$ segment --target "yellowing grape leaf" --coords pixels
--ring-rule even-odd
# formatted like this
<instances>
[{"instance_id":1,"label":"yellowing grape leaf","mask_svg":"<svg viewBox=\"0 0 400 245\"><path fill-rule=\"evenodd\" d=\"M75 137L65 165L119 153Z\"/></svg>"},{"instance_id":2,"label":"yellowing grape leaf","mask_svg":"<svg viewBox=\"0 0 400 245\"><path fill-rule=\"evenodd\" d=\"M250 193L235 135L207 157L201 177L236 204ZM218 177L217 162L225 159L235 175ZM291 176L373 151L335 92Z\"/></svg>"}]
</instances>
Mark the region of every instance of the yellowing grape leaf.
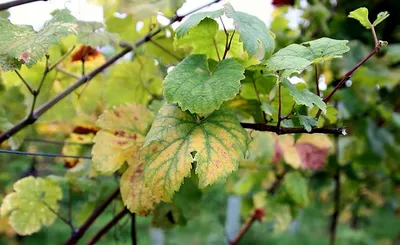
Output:
<instances>
[{"instance_id":1,"label":"yellowing grape leaf","mask_svg":"<svg viewBox=\"0 0 400 245\"><path fill-rule=\"evenodd\" d=\"M65 155L68 155L81 156L85 154L92 142L94 135L93 133L85 134L83 134L71 133L67 139L62 149L61 153ZM82 158L72 158L66 157L63 159L65 167L71 168L73 167L81 161L82 161Z\"/></svg>"},{"instance_id":2,"label":"yellowing grape leaf","mask_svg":"<svg viewBox=\"0 0 400 245\"><path fill-rule=\"evenodd\" d=\"M113 172L117 170L126 162L130 165L137 164L139 151L152 122L153 115L144 105L125 104L124 105L116 106L111 109L104 112L99 118L96 123L101 129L95 136L93 140L95 144L92 149L93 158L92 159L94 168L99 171L105 173Z\"/></svg>"},{"instance_id":3,"label":"yellowing grape leaf","mask_svg":"<svg viewBox=\"0 0 400 245\"><path fill-rule=\"evenodd\" d=\"M120 187L122 199L125 205L131 212L136 213L143 216L147 215L154 207L154 202L158 201L153 195L149 187L145 186L144 179L143 170L144 172L144 165L142 161L140 163L129 166L122 176L120 182Z\"/></svg>"},{"instance_id":4,"label":"yellowing grape leaf","mask_svg":"<svg viewBox=\"0 0 400 245\"><path fill-rule=\"evenodd\" d=\"M21 235L29 235L40 230L42 225L48 226L52 224L57 217L48 207L57 212L59 208L58 202L62 197L62 192L60 187L50 179L36 178L30 176L19 180L13 185L15 192L8 194L3 200L0 210L1 216L9 216L9 220L10 224L17 233Z\"/></svg>"},{"instance_id":5,"label":"yellowing grape leaf","mask_svg":"<svg viewBox=\"0 0 400 245\"><path fill-rule=\"evenodd\" d=\"M60 42L60 38L73 34L77 35L78 28L75 17L70 14L68 10L60 10L54 15L52 19L45 23L43 28L38 32L34 31L32 28L24 26L19 26L11 24L9 20L3 19L0 18L0 29L3 30L0 35L0 67L4 70L20 69L21 64L25 64L29 67L31 67L35 64L47 53L49 48L52 44L56 44Z\"/></svg>"},{"instance_id":6,"label":"yellowing grape leaf","mask_svg":"<svg viewBox=\"0 0 400 245\"><path fill-rule=\"evenodd\" d=\"M231 172L236 170L239 162L243 158L247 148L248 136L246 131L242 128L234 114L226 108L214 112L204 119L200 120L190 113L182 111L177 105L166 104L159 111L147 136L143 149L146 153L145 180L146 184L151 188L154 195L161 200L166 201L171 201L173 195L180 187L185 177L190 176L192 164L195 164L195 173L198 174L200 188L203 188L217 181L226 177Z\"/></svg>"},{"instance_id":7,"label":"yellowing grape leaf","mask_svg":"<svg viewBox=\"0 0 400 245\"><path fill-rule=\"evenodd\" d=\"M164 93L165 97L169 103L178 103L182 110L188 110L192 113L207 114L215 110L219 109L223 102L234 98L239 92L240 86L240 82L243 78L244 68L235 59L225 59L218 63L214 70L210 71L206 55L191 55L185 59L180 63L168 74L163 83Z\"/></svg>"}]
</instances>

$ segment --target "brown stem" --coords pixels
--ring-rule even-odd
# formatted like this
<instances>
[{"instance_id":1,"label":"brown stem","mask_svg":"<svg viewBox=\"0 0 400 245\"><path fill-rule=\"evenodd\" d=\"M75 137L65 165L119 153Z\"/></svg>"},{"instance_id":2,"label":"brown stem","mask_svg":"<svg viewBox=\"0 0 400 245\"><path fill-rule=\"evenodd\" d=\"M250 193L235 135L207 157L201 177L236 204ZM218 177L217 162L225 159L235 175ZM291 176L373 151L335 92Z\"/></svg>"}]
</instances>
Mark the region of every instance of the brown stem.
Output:
<instances>
[{"instance_id":1,"label":"brown stem","mask_svg":"<svg viewBox=\"0 0 400 245\"><path fill-rule=\"evenodd\" d=\"M276 176L276 179L267 190L267 193L270 194L274 194L276 190L280 185L282 182L284 177L289 171L288 167L287 169L286 167L283 172L280 174Z\"/></svg>"},{"instance_id":2,"label":"brown stem","mask_svg":"<svg viewBox=\"0 0 400 245\"><path fill-rule=\"evenodd\" d=\"M274 132L278 134L279 135L287 134L300 133L307 133L311 134L316 133L328 134L339 135L344 135L347 133L346 132L345 128L314 128L309 132L307 132L304 128L300 127L295 127L291 128L287 127L281 127L280 126L279 131L277 126L268 125L259 123L241 123L242 128L252 129L258 131L263 131Z\"/></svg>"},{"instance_id":3,"label":"brown stem","mask_svg":"<svg viewBox=\"0 0 400 245\"><path fill-rule=\"evenodd\" d=\"M218 49L217 44L215 39L215 37L213 41L217 56L219 61L221 61L221 59Z\"/></svg>"},{"instance_id":4,"label":"brown stem","mask_svg":"<svg viewBox=\"0 0 400 245\"><path fill-rule=\"evenodd\" d=\"M1 11L14 7L25 4L35 2L44 1L48 1L46 0L14 0L16 1L12 1L0 4L0 11Z\"/></svg>"},{"instance_id":5,"label":"brown stem","mask_svg":"<svg viewBox=\"0 0 400 245\"><path fill-rule=\"evenodd\" d=\"M279 102L278 109L278 116L277 120L278 120L276 127L276 133L279 134L280 134L280 125L282 120L281 113L282 102L281 95L281 86L282 85L278 84L278 98Z\"/></svg>"},{"instance_id":6,"label":"brown stem","mask_svg":"<svg viewBox=\"0 0 400 245\"><path fill-rule=\"evenodd\" d=\"M32 95L34 95L34 91L33 90L29 84L21 75L18 71L19 70L15 70L15 72L17 75L21 80L27 88L31 94Z\"/></svg>"},{"instance_id":7,"label":"brown stem","mask_svg":"<svg viewBox=\"0 0 400 245\"><path fill-rule=\"evenodd\" d=\"M119 213L110 221L88 242L87 245L93 245L115 225L127 214L129 213L128 209L125 208Z\"/></svg>"},{"instance_id":8,"label":"brown stem","mask_svg":"<svg viewBox=\"0 0 400 245\"><path fill-rule=\"evenodd\" d=\"M256 209L253 214L250 218L243 226L236 236L230 241L229 240L229 245L234 245L238 244L238 243L245 233L246 233L256 220L261 221L264 215L264 210L260 209Z\"/></svg>"},{"instance_id":9,"label":"brown stem","mask_svg":"<svg viewBox=\"0 0 400 245\"><path fill-rule=\"evenodd\" d=\"M319 83L318 78L318 64L314 64L315 78L316 92L319 97L320 95Z\"/></svg>"},{"instance_id":10,"label":"brown stem","mask_svg":"<svg viewBox=\"0 0 400 245\"><path fill-rule=\"evenodd\" d=\"M185 14L181 16L175 15L171 20L169 25L162 27L160 27L154 31L149 33L145 36L140 39L132 46L128 45L127 43L123 43L124 49L119 53L109 59L102 65L98 67L91 72L86 74L79 79L53 98L43 104L37 109L33 111L32 115L23 119L14 125L14 126L0 134L0 144L14 135L18 132L23 129L29 125L33 124L40 116L46 112L60 101L77 89L77 88L91 80L95 76L113 64L122 57L126 54L130 52L134 49L151 40L151 38L172 24L176 22L181 21L184 17L193 13L203 8L218 2L221 0L215 0L211 2Z\"/></svg>"},{"instance_id":11,"label":"brown stem","mask_svg":"<svg viewBox=\"0 0 400 245\"><path fill-rule=\"evenodd\" d=\"M375 29L373 25L371 25L371 31L374 39L375 45L376 47L379 43L379 39L378 41L377 35Z\"/></svg>"},{"instance_id":12,"label":"brown stem","mask_svg":"<svg viewBox=\"0 0 400 245\"><path fill-rule=\"evenodd\" d=\"M137 245L137 240L136 223L136 217L135 213L132 213L131 216L131 237L132 245Z\"/></svg>"},{"instance_id":13,"label":"brown stem","mask_svg":"<svg viewBox=\"0 0 400 245\"><path fill-rule=\"evenodd\" d=\"M114 199L119 195L119 186L118 188L114 190L100 206L94 210L90 216L88 218L74 233L65 243L65 245L73 245L77 244L78 241L85 233L93 223L108 206L112 201Z\"/></svg>"}]
</instances>

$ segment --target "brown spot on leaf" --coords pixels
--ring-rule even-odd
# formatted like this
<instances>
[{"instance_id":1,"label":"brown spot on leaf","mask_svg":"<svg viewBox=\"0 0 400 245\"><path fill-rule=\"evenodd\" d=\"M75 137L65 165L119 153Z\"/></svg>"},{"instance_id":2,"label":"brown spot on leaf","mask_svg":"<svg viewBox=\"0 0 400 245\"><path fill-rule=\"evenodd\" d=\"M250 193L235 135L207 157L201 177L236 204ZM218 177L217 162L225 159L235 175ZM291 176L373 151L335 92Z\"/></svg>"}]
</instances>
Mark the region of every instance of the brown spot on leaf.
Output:
<instances>
[{"instance_id":1,"label":"brown spot on leaf","mask_svg":"<svg viewBox=\"0 0 400 245\"><path fill-rule=\"evenodd\" d=\"M88 134L93 133L95 134L100 129L96 127L91 125L79 125L77 126L73 129L73 133L80 134Z\"/></svg>"},{"instance_id":2,"label":"brown spot on leaf","mask_svg":"<svg viewBox=\"0 0 400 245\"><path fill-rule=\"evenodd\" d=\"M152 152L156 152L158 148L155 146L154 145L151 149Z\"/></svg>"},{"instance_id":3,"label":"brown spot on leaf","mask_svg":"<svg viewBox=\"0 0 400 245\"><path fill-rule=\"evenodd\" d=\"M133 118L136 122L138 119L138 117L134 116L133 115Z\"/></svg>"},{"instance_id":4,"label":"brown spot on leaf","mask_svg":"<svg viewBox=\"0 0 400 245\"><path fill-rule=\"evenodd\" d=\"M116 143L121 146L125 145L129 142L123 141L117 141Z\"/></svg>"},{"instance_id":5,"label":"brown spot on leaf","mask_svg":"<svg viewBox=\"0 0 400 245\"><path fill-rule=\"evenodd\" d=\"M121 116L120 112L116 111L114 111L115 116L120 117Z\"/></svg>"},{"instance_id":6,"label":"brown spot on leaf","mask_svg":"<svg viewBox=\"0 0 400 245\"><path fill-rule=\"evenodd\" d=\"M72 168L77 165L80 161L80 159L65 158L64 161L64 166L67 168Z\"/></svg>"},{"instance_id":7,"label":"brown spot on leaf","mask_svg":"<svg viewBox=\"0 0 400 245\"><path fill-rule=\"evenodd\" d=\"M30 58L30 54L29 50L27 50L23 52L20 58L20 62L25 64L29 59Z\"/></svg>"},{"instance_id":8,"label":"brown spot on leaf","mask_svg":"<svg viewBox=\"0 0 400 245\"><path fill-rule=\"evenodd\" d=\"M119 136L124 137L125 136L125 132L123 131L117 131L113 134L116 136Z\"/></svg>"}]
</instances>

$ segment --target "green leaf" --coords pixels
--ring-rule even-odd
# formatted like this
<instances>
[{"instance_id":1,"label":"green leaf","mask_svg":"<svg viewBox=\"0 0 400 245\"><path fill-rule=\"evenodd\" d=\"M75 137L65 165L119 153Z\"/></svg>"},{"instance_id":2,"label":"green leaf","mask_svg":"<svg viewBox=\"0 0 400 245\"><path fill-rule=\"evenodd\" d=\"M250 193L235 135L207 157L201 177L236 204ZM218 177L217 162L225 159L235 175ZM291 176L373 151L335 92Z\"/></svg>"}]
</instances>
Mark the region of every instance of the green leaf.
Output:
<instances>
[{"instance_id":1,"label":"green leaf","mask_svg":"<svg viewBox=\"0 0 400 245\"><path fill-rule=\"evenodd\" d=\"M9 121L9 120L6 112L2 106L0 106L0 132L3 132L13 127L15 126ZM11 137L7 140L7 142L10 146L12 150L15 150L19 148L23 142L23 136L20 134L22 133L17 133L17 134Z\"/></svg>"},{"instance_id":2,"label":"green leaf","mask_svg":"<svg viewBox=\"0 0 400 245\"><path fill-rule=\"evenodd\" d=\"M289 92L297 104L304 105L312 109L315 104L318 108L320 108L325 114L326 112L326 105L320 97L306 89L304 89L300 92L296 87L296 86L286 80L281 83L281 85L289 89Z\"/></svg>"},{"instance_id":3,"label":"green leaf","mask_svg":"<svg viewBox=\"0 0 400 245\"><path fill-rule=\"evenodd\" d=\"M312 128L318 126L318 122L317 122L316 118L310 116L298 115L297 116L301 125L303 125L307 132L311 132Z\"/></svg>"},{"instance_id":4,"label":"green leaf","mask_svg":"<svg viewBox=\"0 0 400 245\"><path fill-rule=\"evenodd\" d=\"M5 10L1 11L0 12L0 19L3 18L3 19L7 19L10 15L9 11Z\"/></svg>"},{"instance_id":5,"label":"green leaf","mask_svg":"<svg viewBox=\"0 0 400 245\"><path fill-rule=\"evenodd\" d=\"M154 208L154 203L158 201L156 199L153 195L150 188L145 185L144 181L144 177L143 170L144 172L143 161L141 163L130 165L126 171L125 171L120 180L120 187L122 199L125 205L131 212L136 213L140 215L145 216Z\"/></svg>"},{"instance_id":6,"label":"green leaf","mask_svg":"<svg viewBox=\"0 0 400 245\"><path fill-rule=\"evenodd\" d=\"M155 64L155 60L142 56L136 56L134 61L124 61L116 65L112 68L111 73L106 86L104 97L108 105L118 105L124 103L133 103L146 104L152 97L152 95L157 95L161 93L161 74Z\"/></svg>"},{"instance_id":7,"label":"green leaf","mask_svg":"<svg viewBox=\"0 0 400 245\"><path fill-rule=\"evenodd\" d=\"M302 45L308 47L308 48L312 54L312 59L313 63L317 63L323 61L327 61L331 60L335 58L342 58L342 55L350 50L350 49L347 45L348 41L346 40L337 40L329 38L324 37L319 39L307 42L302 43Z\"/></svg>"},{"instance_id":8,"label":"green leaf","mask_svg":"<svg viewBox=\"0 0 400 245\"><path fill-rule=\"evenodd\" d=\"M191 28L197 25L203 20L206 18L208 18L212 19L220 17L223 13L223 11L221 10L215 10L217 11L206 12L202 12L191 15L191 16L176 29L176 36L178 39L181 38L187 34L188 34Z\"/></svg>"},{"instance_id":9,"label":"green leaf","mask_svg":"<svg viewBox=\"0 0 400 245\"><path fill-rule=\"evenodd\" d=\"M57 217L48 207L57 212L59 208L58 202L62 197L62 192L60 187L49 179L37 178L30 176L19 180L13 185L15 192L8 194L3 200L0 210L0 215L9 217L9 222L16 232L21 235L29 235L40 230L42 225L49 226L54 222Z\"/></svg>"},{"instance_id":10,"label":"green leaf","mask_svg":"<svg viewBox=\"0 0 400 245\"><path fill-rule=\"evenodd\" d=\"M164 201L171 201L173 195L180 187L185 177L190 176L192 165L195 165L195 171L199 178L199 187L203 188L219 180L223 179L230 173L237 169L239 161L243 158L247 148L248 136L246 131L242 128L234 114L229 110L225 108L214 112L202 121L200 121L190 113L182 111L177 105L166 104L160 110L147 136L142 153L146 155L145 178L145 182L152 190L154 195L158 198Z\"/></svg>"},{"instance_id":11,"label":"green leaf","mask_svg":"<svg viewBox=\"0 0 400 245\"><path fill-rule=\"evenodd\" d=\"M93 140L95 144L92 149L93 160L93 167L100 172L107 173L113 172L117 170L126 162L130 165L138 164L139 156L139 149L141 148L152 121L153 115L144 105L126 104L113 107L113 109L105 111L99 118L96 123L101 129L95 136Z\"/></svg>"},{"instance_id":12,"label":"green leaf","mask_svg":"<svg viewBox=\"0 0 400 245\"><path fill-rule=\"evenodd\" d=\"M108 32L104 30L106 26L102 23L98 22L90 22L78 21L79 29L77 41L80 43L87 45L97 47L95 46L102 47L108 45L110 45L117 46L119 42L119 35L117 34Z\"/></svg>"},{"instance_id":13,"label":"green leaf","mask_svg":"<svg viewBox=\"0 0 400 245\"><path fill-rule=\"evenodd\" d=\"M309 202L308 191L308 187L306 179L299 173L297 172L291 172L287 174L286 174L284 178L283 185L285 189L288 194L292 199L295 202L303 207L308 206Z\"/></svg>"},{"instance_id":14,"label":"green leaf","mask_svg":"<svg viewBox=\"0 0 400 245\"><path fill-rule=\"evenodd\" d=\"M68 10L59 10L51 20L45 23L43 28L38 33L29 27L13 25L7 19L0 19L0 29L3 30L0 35L0 62L0 66L4 71L16 69L20 68L21 64L26 64L26 66L31 67L41 59L48 51L49 47L53 44L59 44L61 38L72 34L76 35L78 28L75 17L70 14Z\"/></svg>"},{"instance_id":15,"label":"green leaf","mask_svg":"<svg viewBox=\"0 0 400 245\"><path fill-rule=\"evenodd\" d=\"M370 22L368 17L369 13L367 8L363 7L361 7L349 13L348 17L351 18L353 18L359 21L362 25L368 29L370 29L372 25Z\"/></svg>"},{"instance_id":16,"label":"green leaf","mask_svg":"<svg viewBox=\"0 0 400 245\"><path fill-rule=\"evenodd\" d=\"M250 57L256 57L261 60L269 57L273 52L275 48L275 42L269 30L263 21L256 17L242 12L235 11L232 6L228 2L224 7L225 14L234 21L235 28L240 34L240 39L243 43L244 50L248 53Z\"/></svg>"},{"instance_id":17,"label":"green leaf","mask_svg":"<svg viewBox=\"0 0 400 245\"><path fill-rule=\"evenodd\" d=\"M306 47L298 44L292 44L280 50L267 60L262 63L266 66L268 70L277 71L284 71L279 77L284 78L291 76L290 75L295 72L300 73L307 67L312 64L312 54L310 50Z\"/></svg>"},{"instance_id":18,"label":"green leaf","mask_svg":"<svg viewBox=\"0 0 400 245\"><path fill-rule=\"evenodd\" d=\"M384 20L390 16L390 14L386 11L384 12L380 12L377 16L376 20L373 23L374 26L376 26L382 22Z\"/></svg>"},{"instance_id":19,"label":"green leaf","mask_svg":"<svg viewBox=\"0 0 400 245\"><path fill-rule=\"evenodd\" d=\"M244 69L235 59L225 59L218 63L214 70L210 71L208 64L206 55L191 55L185 59L180 63L168 74L163 83L164 95L168 103L178 103L182 110L188 110L192 113L207 114L215 110L219 109L223 102L234 98L239 92L240 86L240 82L243 78Z\"/></svg>"}]
</instances>

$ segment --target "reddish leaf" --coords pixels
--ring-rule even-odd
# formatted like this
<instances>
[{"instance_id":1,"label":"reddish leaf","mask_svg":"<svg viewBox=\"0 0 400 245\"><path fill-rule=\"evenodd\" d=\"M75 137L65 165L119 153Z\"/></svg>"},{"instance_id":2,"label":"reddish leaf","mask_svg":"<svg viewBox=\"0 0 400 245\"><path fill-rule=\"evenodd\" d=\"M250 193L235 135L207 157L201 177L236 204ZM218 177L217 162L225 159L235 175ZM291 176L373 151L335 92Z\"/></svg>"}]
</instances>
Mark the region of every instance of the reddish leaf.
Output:
<instances>
[{"instance_id":1,"label":"reddish leaf","mask_svg":"<svg viewBox=\"0 0 400 245\"><path fill-rule=\"evenodd\" d=\"M90 46L88 46L82 45L77 51L72 54L71 58L71 62L80 61L89 61L94 59L101 54L100 53L100 52Z\"/></svg>"},{"instance_id":2,"label":"reddish leaf","mask_svg":"<svg viewBox=\"0 0 400 245\"><path fill-rule=\"evenodd\" d=\"M274 0L272 1L272 5L274 5L274 6L278 7L286 5L294 5L294 0Z\"/></svg>"}]
</instances>

